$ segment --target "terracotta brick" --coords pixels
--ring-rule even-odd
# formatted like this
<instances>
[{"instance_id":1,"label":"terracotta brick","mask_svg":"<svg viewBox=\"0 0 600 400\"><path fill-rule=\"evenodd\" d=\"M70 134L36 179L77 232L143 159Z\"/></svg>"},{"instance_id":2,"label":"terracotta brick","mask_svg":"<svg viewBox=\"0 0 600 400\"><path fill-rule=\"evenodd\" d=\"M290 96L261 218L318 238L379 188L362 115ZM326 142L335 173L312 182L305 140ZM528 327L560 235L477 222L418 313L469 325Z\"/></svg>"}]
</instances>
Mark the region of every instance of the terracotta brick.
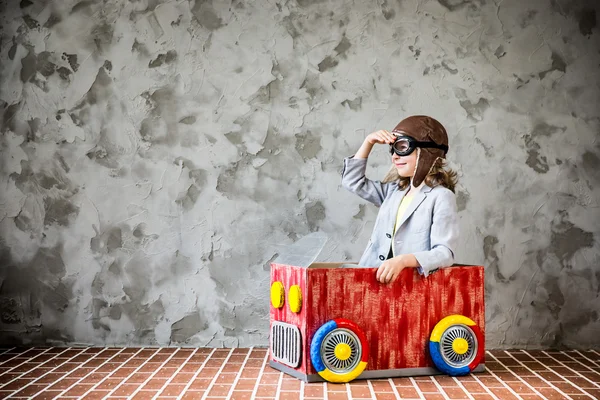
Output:
<instances>
[{"instance_id":1,"label":"terracotta brick","mask_svg":"<svg viewBox=\"0 0 600 400\"><path fill-rule=\"evenodd\" d=\"M293 379L295 380L284 380L281 385L281 390L292 390L299 391L301 387L301 384L299 380Z\"/></svg>"},{"instance_id":2,"label":"terracotta brick","mask_svg":"<svg viewBox=\"0 0 600 400\"><path fill-rule=\"evenodd\" d=\"M190 389L197 390L203 390L207 389L210 385L212 381L209 379L195 379L190 386Z\"/></svg>"},{"instance_id":3,"label":"terracotta brick","mask_svg":"<svg viewBox=\"0 0 600 400\"><path fill-rule=\"evenodd\" d=\"M233 373L221 373L216 377L216 381L214 381L218 384L233 384L233 383L237 377L237 374Z\"/></svg>"},{"instance_id":4,"label":"terracotta brick","mask_svg":"<svg viewBox=\"0 0 600 400\"><path fill-rule=\"evenodd\" d=\"M600 382L600 373L592 372L584 372L580 374L593 382ZM581 375L576 375L579 376Z\"/></svg>"},{"instance_id":5,"label":"terracotta brick","mask_svg":"<svg viewBox=\"0 0 600 400\"><path fill-rule=\"evenodd\" d=\"M50 373L36 380L36 383L54 383L61 379L61 378L65 377L65 373Z\"/></svg>"},{"instance_id":6,"label":"terracotta brick","mask_svg":"<svg viewBox=\"0 0 600 400\"><path fill-rule=\"evenodd\" d=\"M80 381L80 383L87 384L95 384L100 382L106 378L107 378L108 374L109 373L92 373L90 374Z\"/></svg>"},{"instance_id":7,"label":"terracotta brick","mask_svg":"<svg viewBox=\"0 0 600 400\"><path fill-rule=\"evenodd\" d=\"M139 391L134 395L132 399L137 400L152 400L154 397L158 392L154 391Z\"/></svg>"},{"instance_id":8,"label":"terracotta brick","mask_svg":"<svg viewBox=\"0 0 600 400\"><path fill-rule=\"evenodd\" d=\"M375 380L375 381L371 381L371 387L372 385L374 391L377 392L393 392L393 390L388 380Z\"/></svg>"},{"instance_id":9,"label":"terracotta brick","mask_svg":"<svg viewBox=\"0 0 600 400\"><path fill-rule=\"evenodd\" d=\"M77 368L71 372L66 376L69 378L81 378L88 375L94 371L94 368Z\"/></svg>"},{"instance_id":10,"label":"terracotta brick","mask_svg":"<svg viewBox=\"0 0 600 400\"><path fill-rule=\"evenodd\" d=\"M50 385L49 390L64 390L75 384L80 380L77 379L64 378L62 379L51 386Z\"/></svg>"},{"instance_id":11,"label":"terracotta brick","mask_svg":"<svg viewBox=\"0 0 600 400\"><path fill-rule=\"evenodd\" d=\"M396 400L396 397L394 393L380 393L376 392L375 394L375 398L378 400Z\"/></svg>"},{"instance_id":12,"label":"terracotta brick","mask_svg":"<svg viewBox=\"0 0 600 400\"><path fill-rule=\"evenodd\" d=\"M441 375L439 376L435 376L434 378L438 383L439 384L444 387L458 387L458 383L455 381L453 377Z\"/></svg>"},{"instance_id":13,"label":"terracotta brick","mask_svg":"<svg viewBox=\"0 0 600 400\"><path fill-rule=\"evenodd\" d=\"M351 393L353 398L371 398L371 392L368 386L357 386L351 385L350 387Z\"/></svg>"},{"instance_id":14,"label":"terracotta brick","mask_svg":"<svg viewBox=\"0 0 600 400\"><path fill-rule=\"evenodd\" d=\"M544 371L538 373L539 376L548 381L555 382L564 381L564 378L563 378L555 373L550 371Z\"/></svg>"},{"instance_id":15,"label":"terracotta brick","mask_svg":"<svg viewBox=\"0 0 600 400\"><path fill-rule=\"evenodd\" d=\"M566 397L558 391L554 389L550 388L539 388L541 389L537 389L539 393L547 399L550 400L559 399L563 399Z\"/></svg>"},{"instance_id":16,"label":"terracotta brick","mask_svg":"<svg viewBox=\"0 0 600 400\"><path fill-rule=\"evenodd\" d=\"M434 383L430 381L421 381L417 380L416 382L420 390L425 393L438 393L439 391Z\"/></svg>"},{"instance_id":17,"label":"terracotta brick","mask_svg":"<svg viewBox=\"0 0 600 400\"><path fill-rule=\"evenodd\" d=\"M525 383L521 382L506 382L509 387L519 394L535 394L535 392L528 386Z\"/></svg>"},{"instance_id":18,"label":"terracotta brick","mask_svg":"<svg viewBox=\"0 0 600 400\"><path fill-rule=\"evenodd\" d=\"M274 397L276 394L277 390L277 386L275 385L263 385L259 386L257 391L256 394L257 397Z\"/></svg>"},{"instance_id":19,"label":"terracotta brick","mask_svg":"<svg viewBox=\"0 0 600 400\"><path fill-rule=\"evenodd\" d=\"M111 390L115 388L120 384L122 383L122 379L108 378L107 379L100 383L96 388L98 390Z\"/></svg>"},{"instance_id":20,"label":"terracotta brick","mask_svg":"<svg viewBox=\"0 0 600 400\"><path fill-rule=\"evenodd\" d=\"M229 349L215 349L215 350L212 355L211 358L226 358L231 352L231 350Z\"/></svg>"},{"instance_id":21,"label":"terracotta brick","mask_svg":"<svg viewBox=\"0 0 600 400\"><path fill-rule=\"evenodd\" d=\"M102 358L108 358L112 357L120 352L120 349L104 349L104 350L97 354L95 357Z\"/></svg>"},{"instance_id":22,"label":"terracotta brick","mask_svg":"<svg viewBox=\"0 0 600 400\"><path fill-rule=\"evenodd\" d=\"M545 366L544 365L537 362L523 362L524 366L533 371L546 371L550 368Z\"/></svg>"},{"instance_id":23,"label":"terracotta brick","mask_svg":"<svg viewBox=\"0 0 600 400\"><path fill-rule=\"evenodd\" d=\"M136 383L139 384L146 382L145 381L151 377L151 373L143 373L137 372L130 376L125 382L125 383L132 384Z\"/></svg>"},{"instance_id":24,"label":"terracotta brick","mask_svg":"<svg viewBox=\"0 0 600 400\"><path fill-rule=\"evenodd\" d=\"M280 379L280 374L266 373L264 373L261 378L260 380L260 384L278 384L278 383Z\"/></svg>"},{"instance_id":25,"label":"terracotta brick","mask_svg":"<svg viewBox=\"0 0 600 400\"><path fill-rule=\"evenodd\" d=\"M482 385L477 382L461 382L461 383L465 389L471 393L485 393L485 390Z\"/></svg>"},{"instance_id":26,"label":"terracotta brick","mask_svg":"<svg viewBox=\"0 0 600 400\"><path fill-rule=\"evenodd\" d=\"M242 372L241 377L246 378L258 378L260 375L260 369L258 368L253 368L245 367Z\"/></svg>"},{"instance_id":27,"label":"terracotta brick","mask_svg":"<svg viewBox=\"0 0 600 400\"><path fill-rule=\"evenodd\" d=\"M82 384L78 384L69 389L65 394L64 392L64 396L75 397L81 397L87 392L91 389L92 389L94 385L88 384L89 385Z\"/></svg>"},{"instance_id":28,"label":"terracotta brick","mask_svg":"<svg viewBox=\"0 0 600 400\"><path fill-rule=\"evenodd\" d=\"M472 394L472 396L474 399L475 400L494 400L494 399L491 395L487 394Z\"/></svg>"},{"instance_id":29,"label":"terracotta brick","mask_svg":"<svg viewBox=\"0 0 600 400\"><path fill-rule=\"evenodd\" d=\"M213 397L226 396L230 391L232 387L231 385L215 384L210 389L208 395L209 397Z\"/></svg>"},{"instance_id":30,"label":"terracotta brick","mask_svg":"<svg viewBox=\"0 0 600 400\"><path fill-rule=\"evenodd\" d=\"M525 367L521 366L514 366L516 367L511 367L510 370L511 372L518 375L522 377L525 376L536 376L536 372L533 371ZM540 375L542 373L548 373L548 371L539 371Z\"/></svg>"},{"instance_id":31,"label":"terracotta brick","mask_svg":"<svg viewBox=\"0 0 600 400\"><path fill-rule=\"evenodd\" d=\"M346 393L347 392L347 388L345 384L343 383L334 383L328 382L326 385L326 390L329 392L342 392ZM285 389L288 390L296 390L296 389L292 387L291 389Z\"/></svg>"},{"instance_id":32,"label":"terracotta brick","mask_svg":"<svg viewBox=\"0 0 600 400\"><path fill-rule=\"evenodd\" d=\"M33 397L34 400L49 400L57 398L61 391L48 391L46 390ZM0 394L0 398L4 398L4 397L1 391Z\"/></svg>"},{"instance_id":33,"label":"terracotta brick","mask_svg":"<svg viewBox=\"0 0 600 400\"><path fill-rule=\"evenodd\" d=\"M282 391L281 390L279 399L282 400L300 400L301 397L299 392L295 391Z\"/></svg>"},{"instance_id":34,"label":"terracotta brick","mask_svg":"<svg viewBox=\"0 0 600 400\"><path fill-rule=\"evenodd\" d=\"M164 364L163 367L167 367L179 369L185 362L185 359L171 359Z\"/></svg>"},{"instance_id":35,"label":"terracotta brick","mask_svg":"<svg viewBox=\"0 0 600 400\"><path fill-rule=\"evenodd\" d=\"M513 373L511 372L496 372L495 374L497 378L501 380L501 381L508 382L510 381L515 382L519 381L519 377Z\"/></svg>"},{"instance_id":36,"label":"terracotta brick","mask_svg":"<svg viewBox=\"0 0 600 400\"><path fill-rule=\"evenodd\" d=\"M39 378L44 375L51 372L54 368L47 368L39 367L41 368L36 368L30 371L22 376L23 379L32 379Z\"/></svg>"},{"instance_id":37,"label":"terracotta brick","mask_svg":"<svg viewBox=\"0 0 600 400\"><path fill-rule=\"evenodd\" d=\"M151 378L151 380L142 386L142 390L159 390L163 388L166 384L167 380L162 378Z\"/></svg>"},{"instance_id":38,"label":"terracotta brick","mask_svg":"<svg viewBox=\"0 0 600 400\"><path fill-rule=\"evenodd\" d=\"M174 353L178 350L176 348L170 347L164 347L159 350L159 354L167 354L169 355Z\"/></svg>"},{"instance_id":39,"label":"terracotta brick","mask_svg":"<svg viewBox=\"0 0 600 400\"><path fill-rule=\"evenodd\" d=\"M236 384L234 390L237 391L252 391L257 384L256 380L252 379L239 379ZM300 386L300 382L298 380L297 383L297 388L295 384L295 386L289 389L288 389L288 385L284 387L282 384L282 390L295 390L299 390Z\"/></svg>"},{"instance_id":40,"label":"terracotta brick","mask_svg":"<svg viewBox=\"0 0 600 400\"><path fill-rule=\"evenodd\" d=\"M93 391L89 393L83 397L83 400L99 400L103 399L109 395L110 391L103 391L93 390Z\"/></svg>"},{"instance_id":41,"label":"terracotta brick","mask_svg":"<svg viewBox=\"0 0 600 400\"><path fill-rule=\"evenodd\" d=\"M550 386L549 384L540 378L536 377L524 377L523 380L527 382L527 383L535 388L545 388Z\"/></svg>"},{"instance_id":42,"label":"terracotta brick","mask_svg":"<svg viewBox=\"0 0 600 400\"><path fill-rule=\"evenodd\" d=\"M230 395L229 400L251 400L252 398L252 391L233 391L231 397ZM281 400L282 400L286 399L283 397L281 397Z\"/></svg>"},{"instance_id":43,"label":"terracotta brick","mask_svg":"<svg viewBox=\"0 0 600 400\"><path fill-rule=\"evenodd\" d=\"M443 390L447 395L450 399L462 399L467 398L467 395L463 389L459 388L448 388L444 387Z\"/></svg>"},{"instance_id":44,"label":"terracotta brick","mask_svg":"<svg viewBox=\"0 0 600 400\"><path fill-rule=\"evenodd\" d=\"M573 378L569 378L569 382L573 383L576 386L583 389L588 388L599 388L593 384L591 381L583 377L571 377Z\"/></svg>"},{"instance_id":45,"label":"terracotta brick","mask_svg":"<svg viewBox=\"0 0 600 400\"><path fill-rule=\"evenodd\" d=\"M203 367L201 371L200 372L199 377L206 378L211 378L211 379L219 373L219 368L209 367Z\"/></svg>"},{"instance_id":46,"label":"terracotta brick","mask_svg":"<svg viewBox=\"0 0 600 400\"><path fill-rule=\"evenodd\" d=\"M122 364L114 363L108 363L104 364L95 370L95 372L107 372L111 373L118 369L121 365Z\"/></svg>"},{"instance_id":47,"label":"terracotta brick","mask_svg":"<svg viewBox=\"0 0 600 400\"><path fill-rule=\"evenodd\" d=\"M195 363L191 363L187 362L189 363L184 364L180 371L184 372L193 373L195 374L200 369L202 365L200 364Z\"/></svg>"},{"instance_id":48,"label":"terracotta brick","mask_svg":"<svg viewBox=\"0 0 600 400\"><path fill-rule=\"evenodd\" d=\"M504 387L503 383L501 381L494 377L483 377L483 376L478 378L481 384L482 384L488 387Z\"/></svg>"},{"instance_id":49,"label":"terracotta brick","mask_svg":"<svg viewBox=\"0 0 600 400\"><path fill-rule=\"evenodd\" d=\"M348 392L328 392L328 400L347 400L349 399L347 393Z\"/></svg>"},{"instance_id":50,"label":"terracotta brick","mask_svg":"<svg viewBox=\"0 0 600 400\"><path fill-rule=\"evenodd\" d=\"M169 384L160 392L160 396L179 396L185 389L185 385L181 384Z\"/></svg>"},{"instance_id":51,"label":"terracotta brick","mask_svg":"<svg viewBox=\"0 0 600 400\"><path fill-rule=\"evenodd\" d=\"M197 363L203 363L207 358L207 356L203 354L194 354L188 361L188 362Z\"/></svg>"},{"instance_id":52,"label":"terracotta brick","mask_svg":"<svg viewBox=\"0 0 600 400\"><path fill-rule=\"evenodd\" d=\"M600 399L600 389L584 389L585 392L590 395L594 398L596 399Z\"/></svg>"},{"instance_id":53,"label":"terracotta brick","mask_svg":"<svg viewBox=\"0 0 600 400\"><path fill-rule=\"evenodd\" d=\"M240 355L234 354L230 356L228 360L228 363L235 364L242 364L246 358L248 356L244 355Z\"/></svg>"},{"instance_id":54,"label":"terracotta brick","mask_svg":"<svg viewBox=\"0 0 600 400\"><path fill-rule=\"evenodd\" d=\"M566 367L559 366L557 367L550 367L552 371L564 377L570 377L579 376L577 373Z\"/></svg>"},{"instance_id":55,"label":"terracotta brick","mask_svg":"<svg viewBox=\"0 0 600 400\"><path fill-rule=\"evenodd\" d=\"M511 393L510 390L509 390L505 388L493 387L488 389L499 398L503 400L508 400L519 399Z\"/></svg>"},{"instance_id":56,"label":"terracotta brick","mask_svg":"<svg viewBox=\"0 0 600 400\"><path fill-rule=\"evenodd\" d=\"M131 368L121 367L113 372L110 376L112 378L125 378L134 373L135 372L135 368Z\"/></svg>"},{"instance_id":57,"label":"terracotta brick","mask_svg":"<svg viewBox=\"0 0 600 400\"><path fill-rule=\"evenodd\" d=\"M264 362L264 360L262 359L256 359L250 358L250 360L249 358L245 364L245 367L250 367L259 368L263 366Z\"/></svg>"},{"instance_id":58,"label":"terracotta brick","mask_svg":"<svg viewBox=\"0 0 600 400\"><path fill-rule=\"evenodd\" d=\"M560 362L552 358L548 357L537 357L536 360L546 366L559 366L561 365Z\"/></svg>"},{"instance_id":59,"label":"terracotta brick","mask_svg":"<svg viewBox=\"0 0 600 400\"><path fill-rule=\"evenodd\" d=\"M324 395L324 389L322 384L306 384L304 387L304 397L317 398L322 398Z\"/></svg>"},{"instance_id":60,"label":"terracotta brick","mask_svg":"<svg viewBox=\"0 0 600 400\"><path fill-rule=\"evenodd\" d=\"M182 395L182 400L200 400L203 398L204 394L204 392L202 391L188 391Z\"/></svg>"},{"instance_id":61,"label":"terracotta brick","mask_svg":"<svg viewBox=\"0 0 600 400\"><path fill-rule=\"evenodd\" d=\"M16 397L26 397L30 398L34 396L36 394L43 391L46 387L46 385L37 385L34 384L27 386L22 389L18 390L14 395Z\"/></svg>"},{"instance_id":62,"label":"terracotta brick","mask_svg":"<svg viewBox=\"0 0 600 400\"><path fill-rule=\"evenodd\" d=\"M396 389L401 397L413 399L418 399L419 397L417 391L414 387L402 386L397 386Z\"/></svg>"},{"instance_id":63,"label":"terracotta brick","mask_svg":"<svg viewBox=\"0 0 600 400\"><path fill-rule=\"evenodd\" d=\"M266 349L253 349L250 354L250 357L253 358L265 358L266 355L268 350Z\"/></svg>"},{"instance_id":64,"label":"terracotta brick","mask_svg":"<svg viewBox=\"0 0 600 400\"><path fill-rule=\"evenodd\" d=\"M132 359L123 364L122 363L123 367L134 368L136 368L140 366L146 362L146 360L144 359L139 359L133 358L135 359Z\"/></svg>"},{"instance_id":65,"label":"terracotta brick","mask_svg":"<svg viewBox=\"0 0 600 400\"><path fill-rule=\"evenodd\" d=\"M238 373L240 370L242 366L242 364L233 364L227 363L223 366L222 371L223 372L234 373Z\"/></svg>"},{"instance_id":66,"label":"terracotta brick","mask_svg":"<svg viewBox=\"0 0 600 400\"><path fill-rule=\"evenodd\" d=\"M179 373L175 373L171 381L172 383L181 384L186 384L190 382L194 378L194 374L193 373L185 372L177 372Z\"/></svg>"},{"instance_id":67,"label":"terracotta brick","mask_svg":"<svg viewBox=\"0 0 600 400\"><path fill-rule=\"evenodd\" d=\"M58 367L53 370L55 372L70 372L79 367L81 363L74 363L68 362L70 363L64 363L62 364ZM47 366L47 363L42 365Z\"/></svg>"},{"instance_id":68,"label":"terracotta brick","mask_svg":"<svg viewBox=\"0 0 600 400\"><path fill-rule=\"evenodd\" d=\"M529 355L525 353L517 351L513 352L510 352L511 356L520 361L534 361L534 358L533 358Z\"/></svg>"},{"instance_id":69,"label":"terracotta brick","mask_svg":"<svg viewBox=\"0 0 600 400\"><path fill-rule=\"evenodd\" d=\"M106 362L108 360L104 359L92 359L82 365L83 367L88 368L95 368L100 366Z\"/></svg>"},{"instance_id":70,"label":"terracotta brick","mask_svg":"<svg viewBox=\"0 0 600 400\"><path fill-rule=\"evenodd\" d=\"M445 400L445 398L443 395L439 394L428 393L424 393L423 396L424 396L426 400Z\"/></svg>"},{"instance_id":71,"label":"terracotta brick","mask_svg":"<svg viewBox=\"0 0 600 400\"><path fill-rule=\"evenodd\" d=\"M584 392L570 383L568 382L557 382L552 384L561 391L566 394L583 394Z\"/></svg>"},{"instance_id":72,"label":"terracotta brick","mask_svg":"<svg viewBox=\"0 0 600 400\"><path fill-rule=\"evenodd\" d=\"M6 373L2 375L0 375L0 386L7 383L12 381L21 377L21 374L17 373L13 374L14 373ZM31 379L26 379L29 380ZM31 381L33 380L32 378Z\"/></svg>"},{"instance_id":73,"label":"terracotta brick","mask_svg":"<svg viewBox=\"0 0 600 400\"><path fill-rule=\"evenodd\" d=\"M174 375L177 370L176 368L171 368L163 367L165 368L160 368L154 375L154 377L161 378L170 378Z\"/></svg>"},{"instance_id":74,"label":"terracotta brick","mask_svg":"<svg viewBox=\"0 0 600 400\"><path fill-rule=\"evenodd\" d=\"M162 363L168 359L169 357L168 355L162 354L156 354L149 359L148 362L155 363Z\"/></svg>"},{"instance_id":75,"label":"terracotta brick","mask_svg":"<svg viewBox=\"0 0 600 400\"><path fill-rule=\"evenodd\" d=\"M393 378L392 381L395 386L405 386L412 387L413 385L410 379L408 378Z\"/></svg>"},{"instance_id":76,"label":"terracotta brick","mask_svg":"<svg viewBox=\"0 0 600 400\"><path fill-rule=\"evenodd\" d=\"M119 386L118 386L116 390L113 392L111 396L129 396L133 394L139 387L139 385L137 384L123 384Z\"/></svg>"},{"instance_id":77,"label":"terracotta brick","mask_svg":"<svg viewBox=\"0 0 600 400\"><path fill-rule=\"evenodd\" d=\"M501 362L504 366L509 368L512 369L512 367L521 366L523 366L522 365L519 360L516 360L512 358L505 358L507 359L502 359ZM487 362L486 365L487 367Z\"/></svg>"}]
</instances>

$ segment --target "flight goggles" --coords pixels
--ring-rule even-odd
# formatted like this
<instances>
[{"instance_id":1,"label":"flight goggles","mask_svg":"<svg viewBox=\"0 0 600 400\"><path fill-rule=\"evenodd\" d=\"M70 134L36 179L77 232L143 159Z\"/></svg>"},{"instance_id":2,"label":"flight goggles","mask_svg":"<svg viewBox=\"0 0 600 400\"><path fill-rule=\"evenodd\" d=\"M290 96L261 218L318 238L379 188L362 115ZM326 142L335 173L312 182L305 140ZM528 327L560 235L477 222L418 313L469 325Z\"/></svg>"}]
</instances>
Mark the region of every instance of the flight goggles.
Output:
<instances>
[{"instance_id":1,"label":"flight goggles","mask_svg":"<svg viewBox=\"0 0 600 400\"><path fill-rule=\"evenodd\" d=\"M439 145L434 142L430 141L419 141L409 136L399 135L395 134L397 137L394 143L390 147L390 155L395 153L399 156L406 156L411 154L417 147L424 148L433 148L443 150L445 155L448 150L448 146L444 145Z\"/></svg>"}]
</instances>

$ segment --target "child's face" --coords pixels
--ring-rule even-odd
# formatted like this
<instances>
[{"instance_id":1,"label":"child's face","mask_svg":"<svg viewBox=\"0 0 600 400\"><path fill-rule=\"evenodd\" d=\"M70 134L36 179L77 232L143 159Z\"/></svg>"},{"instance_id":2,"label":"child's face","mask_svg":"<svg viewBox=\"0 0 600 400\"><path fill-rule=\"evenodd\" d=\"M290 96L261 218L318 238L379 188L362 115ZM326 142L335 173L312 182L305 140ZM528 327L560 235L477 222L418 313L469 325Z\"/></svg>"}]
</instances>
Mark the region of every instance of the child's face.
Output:
<instances>
[{"instance_id":1,"label":"child's face","mask_svg":"<svg viewBox=\"0 0 600 400\"><path fill-rule=\"evenodd\" d=\"M415 149L412 153L406 156L398 156L395 152L392 156L392 161L401 177L413 177L414 175L417 160L418 150L419 149Z\"/></svg>"}]
</instances>

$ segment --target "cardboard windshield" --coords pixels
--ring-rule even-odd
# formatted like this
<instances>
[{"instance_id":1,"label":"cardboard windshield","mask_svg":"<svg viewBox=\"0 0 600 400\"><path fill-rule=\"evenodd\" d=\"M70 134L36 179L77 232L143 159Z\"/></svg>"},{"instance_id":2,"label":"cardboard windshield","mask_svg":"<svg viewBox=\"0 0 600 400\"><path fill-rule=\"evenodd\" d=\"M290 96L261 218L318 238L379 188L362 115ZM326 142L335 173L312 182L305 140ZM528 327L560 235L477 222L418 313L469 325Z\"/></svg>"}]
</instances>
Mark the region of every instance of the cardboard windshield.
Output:
<instances>
[{"instance_id":1,"label":"cardboard windshield","mask_svg":"<svg viewBox=\"0 0 600 400\"><path fill-rule=\"evenodd\" d=\"M272 262L279 264L295 266L307 268L315 261L327 242L328 238L326 234L322 232L313 232L303 237L292 244L285 247L277 258Z\"/></svg>"}]
</instances>

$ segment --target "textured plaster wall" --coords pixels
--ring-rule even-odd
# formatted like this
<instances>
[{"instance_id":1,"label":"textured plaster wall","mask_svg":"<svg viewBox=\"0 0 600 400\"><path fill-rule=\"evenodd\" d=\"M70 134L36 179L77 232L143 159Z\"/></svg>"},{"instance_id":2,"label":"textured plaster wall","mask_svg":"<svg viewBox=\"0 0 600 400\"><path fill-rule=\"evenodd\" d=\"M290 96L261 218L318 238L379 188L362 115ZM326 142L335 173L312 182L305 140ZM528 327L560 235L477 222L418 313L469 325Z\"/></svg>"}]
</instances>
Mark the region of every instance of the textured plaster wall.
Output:
<instances>
[{"instance_id":1,"label":"textured plaster wall","mask_svg":"<svg viewBox=\"0 0 600 400\"><path fill-rule=\"evenodd\" d=\"M597 26L598 2L565 0L311 1L140 0L68 1L1 1L0 96L1 161L0 220L0 334L2 343L43 344L244 346L268 344L269 265L283 246L312 231L326 231L331 238L319 259L357 261L367 241L378 210L340 187L341 158L354 152L369 131L393 127L402 117L415 113L431 114L447 125L451 143L450 161L461 177L457 193L462 236L456 259L460 262L486 265L487 345L494 347L600 346L600 208L600 33ZM369 176L382 178L390 163L384 148L377 148L370 162Z\"/></svg>"}]
</instances>

